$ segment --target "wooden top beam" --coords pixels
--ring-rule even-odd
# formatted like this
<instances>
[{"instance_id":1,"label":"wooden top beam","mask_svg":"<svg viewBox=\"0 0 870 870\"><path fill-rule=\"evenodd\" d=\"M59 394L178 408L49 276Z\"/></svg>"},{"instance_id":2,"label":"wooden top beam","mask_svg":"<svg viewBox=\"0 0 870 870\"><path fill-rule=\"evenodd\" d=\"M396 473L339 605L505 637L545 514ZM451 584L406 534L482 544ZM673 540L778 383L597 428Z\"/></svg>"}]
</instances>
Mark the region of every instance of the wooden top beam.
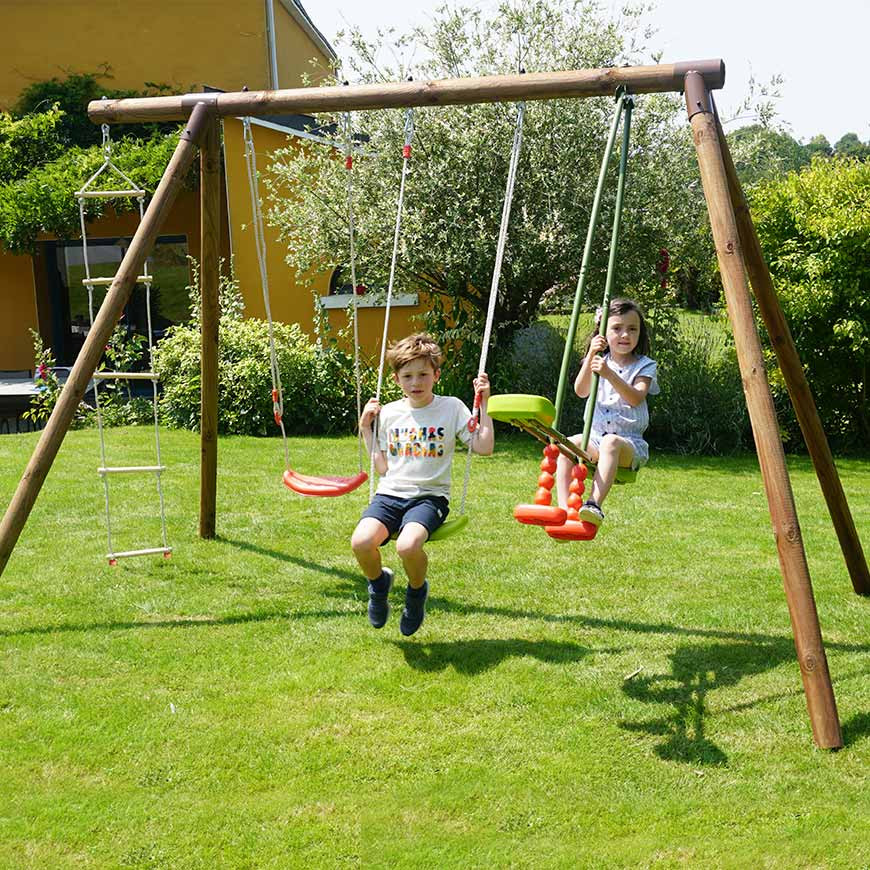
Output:
<instances>
[{"instance_id":1,"label":"wooden top beam","mask_svg":"<svg viewBox=\"0 0 870 870\"><path fill-rule=\"evenodd\" d=\"M589 70L548 72L469 78L291 89L264 91L190 94L174 96L91 101L87 109L93 123L105 123L185 120L197 103L207 102L219 116L253 116L328 112L563 98L576 98L613 95L621 85L636 94L683 91L685 75L692 70L702 75L708 89L719 89L724 85L725 67L721 58L650 66L608 68Z\"/></svg>"}]
</instances>

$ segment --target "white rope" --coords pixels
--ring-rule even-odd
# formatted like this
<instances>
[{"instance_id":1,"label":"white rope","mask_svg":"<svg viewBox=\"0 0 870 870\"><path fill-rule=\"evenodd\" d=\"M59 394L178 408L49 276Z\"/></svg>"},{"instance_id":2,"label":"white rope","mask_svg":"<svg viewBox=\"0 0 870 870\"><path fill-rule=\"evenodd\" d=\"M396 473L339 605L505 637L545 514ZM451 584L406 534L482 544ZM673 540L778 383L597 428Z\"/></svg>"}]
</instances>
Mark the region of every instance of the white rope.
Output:
<instances>
[{"instance_id":1,"label":"white rope","mask_svg":"<svg viewBox=\"0 0 870 870\"><path fill-rule=\"evenodd\" d=\"M503 208L489 298L478 369L478 377L485 372L500 281L518 165L521 150L525 103L521 102L517 107L517 118L507 178ZM459 513L463 516L470 478L473 444L476 436L479 413L478 396L476 392L472 419L475 427L473 436L469 441Z\"/></svg>"},{"instance_id":2,"label":"white rope","mask_svg":"<svg viewBox=\"0 0 870 870\"><path fill-rule=\"evenodd\" d=\"M414 132L413 108L405 111L403 161L395 224L393 246L385 307L384 320L376 394L376 399L380 402L384 371L392 297L398 254L406 178L409 170L411 148ZM378 421L376 417L372 429L369 478L370 486L370 501L374 498L375 484L375 462L376 442L378 435Z\"/></svg>"},{"instance_id":3,"label":"white rope","mask_svg":"<svg viewBox=\"0 0 870 870\"><path fill-rule=\"evenodd\" d=\"M273 413L281 431L286 471L290 471L289 451L286 433L283 421L283 391L278 364L273 321L271 311L269 285L266 260L266 252L262 212L258 189L258 178L255 151L250 117L244 117L243 124L246 168L252 212L252 222L263 296L264 306L267 319L270 353L270 367L273 395Z\"/></svg>"},{"instance_id":4,"label":"white rope","mask_svg":"<svg viewBox=\"0 0 870 870\"><path fill-rule=\"evenodd\" d=\"M347 216L349 231L349 245L352 292L352 311L354 354L354 365L356 393L357 422L362 415L362 396L359 330L357 284L353 198L352 170L353 166L351 112L346 112L344 118L345 160L347 196ZM360 472L363 468L364 440L360 429L358 433L358 466Z\"/></svg>"}]
</instances>

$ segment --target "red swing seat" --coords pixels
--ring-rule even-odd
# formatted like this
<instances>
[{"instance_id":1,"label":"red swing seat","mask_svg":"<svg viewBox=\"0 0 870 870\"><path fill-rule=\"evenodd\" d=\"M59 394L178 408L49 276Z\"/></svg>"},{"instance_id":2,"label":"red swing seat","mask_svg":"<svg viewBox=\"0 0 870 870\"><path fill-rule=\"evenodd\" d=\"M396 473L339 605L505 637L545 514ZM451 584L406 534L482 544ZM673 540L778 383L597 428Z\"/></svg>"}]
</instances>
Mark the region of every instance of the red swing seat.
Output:
<instances>
[{"instance_id":1,"label":"red swing seat","mask_svg":"<svg viewBox=\"0 0 870 870\"><path fill-rule=\"evenodd\" d=\"M368 474L363 470L352 476L322 476L301 474L289 468L283 475L283 482L290 489L302 495L309 496L330 497L339 496L352 492L368 480Z\"/></svg>"}]
</instances>

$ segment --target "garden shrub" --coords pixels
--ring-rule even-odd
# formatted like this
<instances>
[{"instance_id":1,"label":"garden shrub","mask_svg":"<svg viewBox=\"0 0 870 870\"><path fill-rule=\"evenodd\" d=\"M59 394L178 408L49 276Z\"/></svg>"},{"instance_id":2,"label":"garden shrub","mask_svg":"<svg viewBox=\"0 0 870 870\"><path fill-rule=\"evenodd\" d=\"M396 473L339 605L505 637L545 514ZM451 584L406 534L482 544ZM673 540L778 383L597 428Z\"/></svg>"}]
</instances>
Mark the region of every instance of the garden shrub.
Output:
<instances>
[{"instance_id":1,"label":"garden shrub","mask_svg":"<svg viewBox=\"0 0 870 870\"><path fill-rule=\"evenodd\" d=\"M730 335L715 327L715 321L693 319L682 323L673 346L655 348L652 354L659 364L659 384L661 392L650 399L651 423L645 437L656 448L686 454L728 454L745 449L752 444L747 410L735 350Z\"/></svg>"},{"instance_id":2,"label":"garden shrub","mask_svg":"<svg viewBox=\"0 0 870 870\"><path fill-rule=\"evenodd\" d=\"M687 454L724 454L744 449L751 444L748 418L733 344L724 329L713 319L694 318L686 321L673 320L674 327L650 354L658 361L660 393L649 399L651 423L645 436L653 448ZM510 356L510 379L498 390L546 396L555 402L565 338L564 332L547 321L541 321L516 333ZM585 401L576 396L572 387L581 362L580 351L591 328L591 315L583 315L578 333L578 351L573 358L560 429L570 435L582 430Z\"/></svg>"},{"instance_id":3,"label":"garden shrub","mask_svg":"<svg viewBox=\"0 0 870 870\"><path fill-rule=\"evenodd\" d=\"M840 449L865 448L870 444L870 405L867 398L867 381L870 368L870 209L870 164L843 158L816 158L808 168L757 186L751 193L752 212L778 295L814 396L822 423L833 446ZM790 449L803 449L802 437L765 331L761 330L785 444Z\"/></svg>"},{"instance_id":4,"label":"garden shrub","mask_svg":"<svg viewBox=\"0 0 870 870\"><path fill-rule=\"evenodd\" d=\"M352 355L342 350L336 340L313 342L298 325L275 322L273 326L277 360L283 392L285 430L290 434L310 434L354 431L357 419L355 375ZM270 435L280 432L274 421L271 394L272 389L268 322L253 318L244 319L236 280L225 275L221 278L220 291L222 313L219 332L219 384L218 431L223 434ZM171 427L199 429L201 388L200 369L200 309L197 270L194 266L194 280L191 290L192 320L187 324L171 327L156 349L155 366L162 383L161 417ZM364 371L364 399L374 393L374 373L368 367Z\"/></svg>"}]
</instances>

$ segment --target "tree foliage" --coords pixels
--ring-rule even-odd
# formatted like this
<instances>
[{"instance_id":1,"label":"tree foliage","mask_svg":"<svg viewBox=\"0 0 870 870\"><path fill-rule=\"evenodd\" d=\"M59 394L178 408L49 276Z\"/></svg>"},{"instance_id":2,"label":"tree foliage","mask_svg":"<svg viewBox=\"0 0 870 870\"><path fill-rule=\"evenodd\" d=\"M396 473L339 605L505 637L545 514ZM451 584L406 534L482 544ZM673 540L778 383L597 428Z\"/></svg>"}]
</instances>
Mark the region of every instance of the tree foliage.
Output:
<instances>
[{"instance_id":1,"label":"tree foliage","mask_svg":"<svg viewBox=\"0 0 870 870\"><path fill-rule=\"evenodd\" d=\"M728 143L741 184L747 187L763 179L776 177L801 168L810 162L810 155L806 146L802 145L787 132L759 124L754 124L739 128L727 135Z\"/></svg>"},{"instance_id":2,"label":"tree foliage","mask_svg":"<svg viewBox=\"0 0 870 870\"><path fill-rule=\"evenodd\" d=\"M111 68L106 66L98 72L78 73L72 72L62 79L55 77L29 85L21 94L12 112L14 116L21 118L30 115L38 115L56 108L61 112L55 138L65 147L74 146L88 147L101 142L100 126L90 121L86 112L88 103L102 98L113 99L160 95L172 91L168 85L146 82L143 90L113 89L101 83L111 79ZM156 132L172 132L177 124L130 124L113 126L113 137L117 140L125 138L149 138Z\"/></svg>"},{"instance_id":3,"label":"tree foliage","mask_svg":"<svg viewBox=\"0 0 870 870\"><path fill-rule=\"evenodd\" d=\"M751 207L774 281L828 434L842 446L870 444L870 420L867 401L867 378L870 361L870 243L870 163L836 157L832 159L815 158L810 166L783 178L762 183L751 194ZM785 424L792 444L797 445L800 439L793 418ZM775 382L785 403L781 378Z\"/></svg>"},{"instance_id":4,"label":"tree foliage","mask_svg":"<svg viewBox=\"0 0 870 870\"><path fill-rule=\"evenodd\" d=\"M512 104L485 104L416 110L412 164L406 190L401 252L395 290L431 292L434 312L470 313L471 324L460 324L464 338L476 337L487 304L516 114ZM524 137L496 315L496 334L505 337L533 320L543 299L573 297L599 165L615 106L612 98L539 101L527 104ZM523 45L522 62L528 71L605 67L648 61L639 17L627 10L622 21L604 19L598 5L557 0L535 0L519 9L504 5L490 14L469 8L441 8L430 26L395 42L389 63L357 34L351 40L351 71L359 82L503 74L516 71L518 35ZM706 274L709 248L698 246L704 200L689 185L696 173L684 111L676 95L647 95L638 99L632 126L632 146L616 287L636 294L659 284L655 271L661 248L669 248L674 265L692 265L700 275ZM347 264L346 173L334 150L312 147L285 149L271 168L271 219L281 230L290 263L300 274L314 266ZM353 171L359 277L370 288L386 288L401 167L403 111L358 113L353 120L367 139ZM592 302L602 295L615 184L616 159L614 155L588 285ZM413 40L417 61L402 62Z\"/></svg>"},{"instance_id":5,"label":"tree foliage","mask_svg":"<svg viewBox=\"0 0 870 870\"><path fill-rule=\"evenodd\" d=\"M6 112L0 113L0 184L5 184L23 177L36 166L59 157L63 152L64 146L58 134L58 130L63 114L56 106L46 111L17 118Z\"/></svg>"},{"instance_id":6,"label":"tree foliage","mask_svg":"<svg viewBox=\"0 0 870 870\"><path fill-rule=\"evenodd\" d=\"M46 232L62 238L76 237L79 232L79 211L74 194L105 160L102 148L100 128L89 121L86 114L87 102L101 95L96 74L77 74L63 80L56 79L31 85L22 95L14 114L0 112L0 244L12 253L32 252L39 233ZM124 130L113 129L112 161L143 189L154 190L177 142L177 124L158 129L157 125L130 127ZM89 221L99 217L108 206L119 212L139 207L134 200L124 198L113 201L91 199L86 202L86 215ZM115 96L142 95L142 92L115 92ZM190 174L188 184L195 185L195 174Z\"/></svg>"},{"instance_id":7,"label":"tree foliage","mask_svg":"<svg viewBox=\"0 0 870 870\"><path fill-rule=\"evenodd\" d=\"M860 160L867 160L870 155L870 144L862 143L857 134L852 131L843 135L836 143L834 147L834 151L837 155L845 157L851 157Z\"/></svg>"},{"instance_id":8,"label":"tree foliage","mask_svg":"<svg viewBox=\"0 0 870 870\"><path fill-rule=\"evenodd\" d=\"M103 151L98 145L90 148L70 148L51 161L35 167L21 177L0 185L0 242L8 250L15 253L32 252L39 233L44 232L63 238L76 238L80 232L78 204L74 194L103 162ZM177 135L156 137L145 141L127 140L116 145L113 151L113 162L136 183L146 190L155 190L177 142ZM116 200L91 199L86 202L87 220L94 220L109 206L119 212L138 208L136 202L128 198ZM188 183L195 183L192 176Z\"/></svg>"}]
</instances>

